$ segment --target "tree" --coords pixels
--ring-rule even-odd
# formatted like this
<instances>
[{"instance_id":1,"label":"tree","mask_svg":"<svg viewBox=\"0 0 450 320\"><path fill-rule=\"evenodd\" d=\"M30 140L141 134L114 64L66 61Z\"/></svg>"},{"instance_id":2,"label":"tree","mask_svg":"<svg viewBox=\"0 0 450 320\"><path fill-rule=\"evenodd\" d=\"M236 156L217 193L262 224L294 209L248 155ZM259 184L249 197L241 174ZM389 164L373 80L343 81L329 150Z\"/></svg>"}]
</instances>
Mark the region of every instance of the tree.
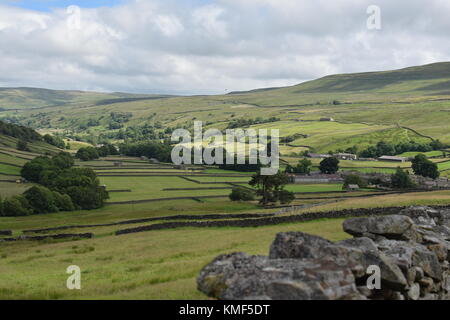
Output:
<instances>
[{"instance_id":1,"label":"tree","mask_svg":"<svg viewBox=\"0 0 450 320\"><path fill-rule=\"evenodd\" d=\"M85 147L79 149L76 154L76 158L77 158L83 161L89 161L94 160L99 158L99 155L97 149L93 147Z\"/></svg>"},{"instance_id":2,"label":"tree","mask_svg":"<svg viewBox=\"0 0 450 320\"><path fill-rule=\"evenodd\" d=\"M339 170L339 163L340 163L338 159L334 157L328 157L330 158L326 158L320 162L320 171L325 174L334 174L338 172Z\"/></svg>"},{"instance_id":3,"label":"tree","mask_svg":"<svg viewBox=\"0 0 450 320\"><path fill-rule=\"evenodd\" d=\"M48 143L61 149L65 149L65 144L63 140L59 137L47 134L43 136L44 141Z\"/></svg>"},{"instance_id":4,"label":"tree","mask_svg":"<svg viewBox=\"0 0 450 320\"><path fill-rule=\"evenodd\" d=\"M285 173L279 172L275 175L269 176L262 175L259 171L256 175L254 175L249 183L252 186L257 188L257 194L262 197L260 201L261 205L266 205L269 203L275 203L280 200L287 201L290 196L285 191L284 187L289 181L289 176Z\"/></svg>"},{"instance_id":5,"label":"tree","mask_svg":"<svg viewBox=\"0 0 450 320\"><path fill-rule=\"evenodd\" d=\"M12 217L17 216L26 216L31 214L32 212L29 208L27 201L24 197L19 195L8 199L5 199L3 203L3 215L6 216Z\"/></svg>"},{"instance_id":6,"label":"tree","mask_svg":"<svg viewBox=\"0 0 450 320\"><path fill-rule=\"evenodd\" d=\"M254 192L248 189L241 187L234 187L229 197L231 201L250 201L254 200L255 196Z\"/></svg>"},{"instance_id":7,"label":"tree","mask_svg":"<svg viewBox=\"0 0 450 320\"><path fill-rule=\"evenodd\" d=\"M279 200L281 204L288 204L292 202L295 198L295 194L292 192L283 189L278 192L278 200Z\"/></svg>"},{"instance_id":8,"label":"tree","mask_svg":"<svg viewBox=\"0 0 450 320\"><path fill-rule=\"evenodd\" d=\"M310 174L311 172L312 163L311 160L309 160L305 158L305 159L299 161L296 167L293 168L294 173L303 174Z\"/></svg>"},{"instance_id":9,"label":"tree","mask_svg":"<svg viewBox=\"0 0 450 320\"><path fill-rule=\"evenodd\" d=\"M350 185L357 185L362 188L367 187L368 183L367 181L360 176L358 175L347 175L345 177L343 189L347 188Z\"/></svg>"},{"instance_id":10,"label":"tree","mask_svg":"<svg viewBox=\"0 0 450 320\"><path fill-rule=\"evenodd\" d=\"M27 141L20 139L17 144L17 150L22 151L29 151L28 145Z\"/></svg>"},{"instance_id":11,"label":"tree","mask_svg":"<svg viewBox=\"0 0 450 320\"><path fill-rule=\"evenodd\" d=\"M59 211L59 208L55 204L55 200L52 191L42 186L33 186L33 187L24 192L23 196L26 198L29 204L32 209L34 214L50 213Z\"/></svg>"},{"instance_id":12,"label":"tree","mask_svg":"<svg viewBox=\"0 0 450 320\"><path fill-rule=\"evenodd\" d=\"M412 161L412 168L415 174L420 176L427 177L434 179L438 178L440 175L437 164L431 161L423 154L418 154Z\"/></svg>"},{"instance_id":13,"label":"tree","mask_svg":"<svg viewBox=\"0 0 450 320\"><path fill-rule=\"evenodd\" d=\"M74 167L74 160L72 156L69 153L65 152L60 152L60 153L52 158L52 163L57 167L61 169L67 169L72 167L73 165Z\"/></svg>"},{"instance_id":14,"label":"tree","mask_svg":"<svg viewBox=\"0 0 450 320\"><path fill-rule=\"evenodd\" d=\"M57 192L53 192L53 194L54 202L57 208L61 211L71 211L75 210L75 207L70 196L66 194L62 194Z\"/></svg>"},{"instance_id":15,"label":"tree","mask_svg":"<svg viewBox=\"0 0 450 320\"><path fill-rule=\"evenodd\" d=\"M24 165L21 170L21 176L27 180L33 182L40 183L41 175L41 174L44 170L48 170L51 169L52 165L53 165L51 159L47 157L40 156L40 157L35 158Z\"/></svg>"},{"instance_id":16,"label":"tree","mask_svg":"<svg viewBox=\"0 0 450 320\"><path fill-rule=\"evenodd\" d=\"M396 173L391 176L391 185L393 188L404 189L409 189L414 187L415 186L410 177L408 172L403 170L399 167L398 167L396 171Z\"/></svg>"}]
</instances>

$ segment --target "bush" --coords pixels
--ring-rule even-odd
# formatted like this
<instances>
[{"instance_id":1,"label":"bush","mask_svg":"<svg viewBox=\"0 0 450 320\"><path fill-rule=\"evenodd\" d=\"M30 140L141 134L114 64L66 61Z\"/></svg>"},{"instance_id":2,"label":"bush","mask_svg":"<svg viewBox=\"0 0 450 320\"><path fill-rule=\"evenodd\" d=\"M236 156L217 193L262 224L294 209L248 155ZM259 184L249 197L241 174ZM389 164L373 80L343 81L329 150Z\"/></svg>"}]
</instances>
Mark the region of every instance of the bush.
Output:
<instances>
[{"instance_id":1,"label":"bush","mask_svg":"<svg viewBox=\"0 0 450 320\"><path fill-rule=\"evenodd\" d=\"M284 190L278 191L278 198L281 204L288 204L292 202L295 198L295 194L294 193L283 189Z\"/></svg>"},{"instance_id":2,"label":"bush","mask_svg":"<svg viewBox=\"0 0 450 320\"><path fill-rule=\"evenodd\" d=\"M17 196L7 199L5 199L3 203L3 215L11 217L16 216L26 216L31 214L32 212L26 199L22 196Z\"/></svg>"},{"instance_id":3,"label":"bush","mask_svg":"<svg viewBox=\"0 0 450 320\"><path fill-rule=\"evenodd\" d=\"M248 189L241 187L234 187L232 190L231 194L229 196L230 200L235 201L251 201L255 199L255 193L252 191Z\"/></svg>"}]
</instances>

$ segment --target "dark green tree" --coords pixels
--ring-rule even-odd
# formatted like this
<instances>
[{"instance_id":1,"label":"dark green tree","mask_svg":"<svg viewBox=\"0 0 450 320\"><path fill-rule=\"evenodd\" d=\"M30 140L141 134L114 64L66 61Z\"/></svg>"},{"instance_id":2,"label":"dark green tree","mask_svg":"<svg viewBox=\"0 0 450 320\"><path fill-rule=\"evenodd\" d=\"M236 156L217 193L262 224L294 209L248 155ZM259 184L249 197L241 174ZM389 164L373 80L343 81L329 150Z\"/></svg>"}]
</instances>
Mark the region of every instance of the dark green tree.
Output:
<instances>
[{"instance_id":1,"label":"dark green tree","mask_svg":"<svg viewBox=\"0 0 450 320\"><path fill-rule=\"evenodd\" d=\"M252 191L246 188L240 187L234 187L229 197L231 201L253 201L255 198L255 193Z\"/></svg>"},{"instance_id":2,"label":"dark green tree","mask_svg":"<svg viewBox=\"0 0 450 320\"><path fill-rule=\"evenodd\" d=\"M357 185L362 188L367 187L368 183L367 181L360 176L355 174L353 174L345 176L343 189L344 189L350 185Z\"/></svg>"},{"instance_id":3,"label":"dark green tree","mask_svg":"<svg viewBox=\"0 0 450 320\"><path fill-rule=\"evenodd\" d=\"M391 185L393 188L404 189L409 189L414 187L415 185L412 181L410 177L408 172L398 167L396 171L396 173L391 176Z\"/></svg>"},{"instance_id":4,"label":"dark green tree","mask_svg":"<svg viewBox=\"0 0 450 320\"><path fill-rule=\"evenodd\" d=\"M3 215L6 216L12 217L17 216L25 216L29 215L33 212L32 211L29 207L29 205L24 197L20 195L10 198L4 200L3 205Z\"/></svg>"},{"instance_id":5,"label":"dark green tree","mask_svg":"<svg viewBox=\"0 0 450 320\"><path fill-rule=\"evenodd\" d=\"M319 167L320 171L324 174L334 174L338 172L339 170L339 163L340 163L338 159L334 157L330 157L323 160L322 160Z\"/></svg>"},{"instance_id":6,"label":"dark green tree","mask_svg":"<svg viewBox=\"0 0 450 320\"><path fill-rule=\"evenodd\" d=\"M423 154L418 154L412 161L412 168L415 174L418 175L425 177L428 177L433 179L437 179L440 175L440 173L437 164L431 161Z\"/></svg>"},{"instance_id":7,"label":"dark green tree","mask_svg":"<svg viewBox=\"0 0 450 320\"><path fill-rule=\"evenodd\" d=\"M28 145L27 141L20 139L17 143L17 150L22 151L29 151Z\"/></svg>"},{"instance_id":8,"label":"dark green tree","mask_svg":"<svg viewBox=\"0 0 450 320\"><path fill-rule=\"evenodd\" d=\"M249 184L257 189L257 195L262 197L260 201L261 205L266 205L270 203L275 203L280 200L280 192L284 190L285 185L289 183L289 176L285 173L279 172L276 174L271 176L269 175L263 175L259 172L253 176ZM286 193L283 193L283 199L287 199Z\"/></svg>"},{"instance_id":9,"label":"dark green tree","mask_svg":"<svg viewBox=\"0 0 450 320\"><path fill-rule=\"evenodd\" d=\"M55 200L52 191L42 186L34 186L24 192L23 196L26 198L29 204L32 209L34 214L40 214L56 212L60 209L55 205Z\"/></svg>"}]
</instances>

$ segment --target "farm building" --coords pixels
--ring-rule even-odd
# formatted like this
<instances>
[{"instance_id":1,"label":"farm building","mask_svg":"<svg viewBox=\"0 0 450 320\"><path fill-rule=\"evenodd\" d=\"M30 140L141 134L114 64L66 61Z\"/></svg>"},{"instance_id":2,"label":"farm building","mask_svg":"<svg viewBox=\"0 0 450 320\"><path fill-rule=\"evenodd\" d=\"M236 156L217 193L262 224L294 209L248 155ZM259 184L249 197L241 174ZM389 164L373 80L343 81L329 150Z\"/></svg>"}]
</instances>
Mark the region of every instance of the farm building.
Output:
<instances>
[{"instance_id":1,"label":"farm building","mask_svg":"<svg viewBox=\"0 0 450 320\"><path fill-rule=\"evenodd\" d=\"M335 120L333 118L329 117L324 117L320 118L320 121L327 122L334 122Z\"/></svg>"},{"instance_id":2,"label":"farm building","mask_svg":"<svg viewBox=\"0 0 450 320\"><path fill-rule=\"evenodd\" d=\"M325 158L329 158L332 157L328 154L322 154L308 153L307 157L308 156L310 158L321 159Z\"/></svg>"},{"instance_id":3,"label":"farm building","mask_svg":"<svg viewBox=\"0 0 450 320\"><path fill-rule=\"evenodd\" d=\"M407 158L394 156L382 156L378 158L379 161L383 161L398 162L403 162L407 161Z\"/></svg>"},{"instance_id":4,"label":"farm building","mask_svg":"<svg viewBox=\"0 0 450 320\"><path fill-rule=\"evenodd\" d=\"M357 155L348 153L338 153L333 156L337 158L337 159L344 160L357 160Z\"/></svg>"},{"instance_id":5,"label":"farm building","mask_svg":"<svg viewBox=\"0 0 450 320\"><path fill-rule=\"evenodd\" d=\"M332 183L340 183L344 181L344 180L340 175L336 174L313 174L309 175L297 175L293 177L292 181L296 184L313 184Z\"/></svg>"},{"instance_id":6,"label":"farm building","mask_svg":"<svg viewBox=\"0 0 450 320\"><path fill-rule=\"evenodd\" d=\"M346 190L349 191L356 191L360 190L360 189L359 185L355 184L348 184L350 185L346 186Z\"/></svg>"}]
</instances>

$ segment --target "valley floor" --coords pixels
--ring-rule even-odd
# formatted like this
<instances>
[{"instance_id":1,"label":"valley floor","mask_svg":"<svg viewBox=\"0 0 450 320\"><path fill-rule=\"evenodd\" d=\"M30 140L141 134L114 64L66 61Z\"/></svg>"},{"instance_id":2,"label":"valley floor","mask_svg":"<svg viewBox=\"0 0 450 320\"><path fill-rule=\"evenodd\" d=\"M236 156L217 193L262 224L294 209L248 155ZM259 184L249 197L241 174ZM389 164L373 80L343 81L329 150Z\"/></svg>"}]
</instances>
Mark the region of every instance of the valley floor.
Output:
<instances>
[{"instance_id":1,"label":"valley floor","mask_svg":"<svg viewBox=\"0 0 450 320\"><path fill-rule=\"evenodd\" d=\"M0 299L207 299L196 288L196 278L201 268L218 255L241 251L253 254L266 255L268 247L277 232L301 231L322 236L331 240L340 240L349 236L342 231L343 219L330 219L248 228L229 227L164 229L116 236L115 232L122 229L154 225L170 222L239 220L228 214L269 214L278 212L281 208L263 209L254 202L247 203L231 202L227 197L234 185L248 186L250 174L223 171L216 169L178 170L166 165L150 165L138 159L124 158L122 167L114 168L111 159L76 164L93 167L102 181L111 192L111 198L106 206L98 210L19 217L0 218L0 230L12 230L14 238L24 234L24 230L70 226L70 228L26 235L53 235L57 233L94 233L93 239L66 241L46 240L38 242L28 241L0 242ZM388 207L414 205L450 205L450 191L421 192L397 194L387 194L371 190L363 190L353 193L343 192L340 184L314 185L288 185L288 189L297 193L294 205L299 206L297 210L286 215L317 211L329 211L353 208ZM80 266L82 274L82 290L74 291L66 289L67 268L72 265ZM8 190L9 194L20 193L29 186L12 182L0 182L2 194ZM134 219L148 219L144 221L132 221L125 224L120 223ZM5 180L15 180L15 176L5 175ZM212 214L219 215L215 217L204 216Z\"/></svg>"}]
</instances>

